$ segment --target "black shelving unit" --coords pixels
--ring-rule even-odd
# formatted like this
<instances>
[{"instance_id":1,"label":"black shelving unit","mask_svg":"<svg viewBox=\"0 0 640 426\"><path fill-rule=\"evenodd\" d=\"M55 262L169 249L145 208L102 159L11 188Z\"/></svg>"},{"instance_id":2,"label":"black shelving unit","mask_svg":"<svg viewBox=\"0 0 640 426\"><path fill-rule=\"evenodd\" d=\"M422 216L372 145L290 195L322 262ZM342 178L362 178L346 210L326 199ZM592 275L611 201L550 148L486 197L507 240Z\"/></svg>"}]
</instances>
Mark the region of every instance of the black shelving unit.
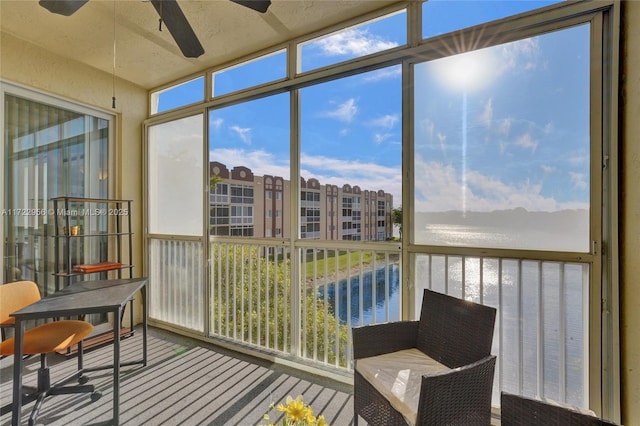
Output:
<instances>
[{"instance_id":1,"label":"black shelving unit","mask_svg":"<svg viewBox=\"0 0 640 426\"><path fill-rule=\"evenodd\" d=\"M62 196L52 199L55 218L54 233L54 250L55 254L54 271L56 278L56 291L70 284L72 278L80 275L115 273L115 278L123 278L123 271L128 271L125 277L132 277L132 245L131 208L132 200L86 198ZM99 239L97 243L88 241L88 239ZM123 255L124 247L129 248ZM88 268L85 270L79 269L80 266ZM105 263L111 261L111 266Z\"/></svg>"},{"instance_id":2,"label":"black shelving unit","mask_svg":"<svg viewBox=\"0 0 640 426\"><path fill-rule=\"evenodd\" d=\"M132 247L133 240L131 208L133 200L90 198L64 196L51 199L54 212L53 239L54 257L53 274L55 278L55 290L59 290L75 281L83 280L133 278ZM108 342L113 338L113 331L107 323L92 317L91 321L99 331L94 338L86 341L84 347L88 348ZM125 328L120 330L121 337L133 335L133 328ZM133 324L133 306L130 304L131 324Z\"/></svg>"}]
</instances>

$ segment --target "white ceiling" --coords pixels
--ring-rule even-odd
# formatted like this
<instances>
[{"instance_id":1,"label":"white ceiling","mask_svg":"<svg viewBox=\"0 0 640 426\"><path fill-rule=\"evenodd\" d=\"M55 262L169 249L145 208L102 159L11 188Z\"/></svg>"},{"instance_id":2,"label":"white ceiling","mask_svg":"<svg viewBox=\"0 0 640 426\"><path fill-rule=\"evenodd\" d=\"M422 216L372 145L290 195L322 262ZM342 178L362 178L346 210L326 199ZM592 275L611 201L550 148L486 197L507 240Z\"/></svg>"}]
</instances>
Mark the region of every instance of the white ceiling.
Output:
<instances>
[{"instance_id":1,"label":"white ceiling","mask_svg":"<svg viewBox=\"0 0 640 426\"><path fill-rule=\"evenodd\" d=\"M137 0L91 0L70 17L51 13L39 5L37 0L0 0L1 31L39 46L60 56L84 63L109 73L113 71L114 3L115 7L116 59L116 75L148 89L162 85L180 78L278 44L290 39L339 23L398 2L398 0L274 0L265 15L226 0L177 0L204 48L205 54L196 59L184 57L166 28L162 32L158 31L158 15L150 1Z\"/></svg>"}]
</instances>

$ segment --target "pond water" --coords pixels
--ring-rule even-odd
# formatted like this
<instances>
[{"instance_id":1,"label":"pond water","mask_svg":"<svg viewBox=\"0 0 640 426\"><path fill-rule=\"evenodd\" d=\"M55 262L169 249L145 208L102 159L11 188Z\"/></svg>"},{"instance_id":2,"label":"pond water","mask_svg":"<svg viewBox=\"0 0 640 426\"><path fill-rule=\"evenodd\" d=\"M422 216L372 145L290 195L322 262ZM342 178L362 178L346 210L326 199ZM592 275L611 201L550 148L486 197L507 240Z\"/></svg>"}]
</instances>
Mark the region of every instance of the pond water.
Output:
<instances>
[{"instance_id":1,"label":"pond water","mask_svg":"<svg viewBox=\"0 0 640 426\"><path fill-rule=\"evenodd\" d=\"M375 281L373 270L362 274L362 285L360 285L360 275L338 281L337 291L335 283L319 287L318 292L320 298L324 298L325 286L327 293L327 299L330 305L338 313L339 321L345 325L350 318L349 325L366 325L376 322L395 321L400 319L400 296L399 291L400 273L398 265L394 264L386 268L380 268L375 271ZM362 300L362 317L360 313L361 298Z\"/></svg>"}]
</instances>

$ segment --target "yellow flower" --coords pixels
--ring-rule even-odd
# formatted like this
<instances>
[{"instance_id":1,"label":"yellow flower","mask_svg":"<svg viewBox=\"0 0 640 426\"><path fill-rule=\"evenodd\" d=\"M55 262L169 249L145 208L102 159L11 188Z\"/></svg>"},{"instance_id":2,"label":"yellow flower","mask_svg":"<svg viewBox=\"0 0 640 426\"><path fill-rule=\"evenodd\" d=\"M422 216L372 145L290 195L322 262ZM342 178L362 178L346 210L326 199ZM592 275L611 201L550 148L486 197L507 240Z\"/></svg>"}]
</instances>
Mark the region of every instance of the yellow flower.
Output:
<instances>
[{"instance_id":1,"label":"yellow flower","mask_svg":"<svg viewBox=\"0 0 640 426\"><path fill-rule=\"evenodd\" d=\"M301 396L300 396L294 400L289 396L286 401L287 403L286 405L278 404L277 410L285 413L285 416L289 419L295 422L301 421L305 418L306 410L304 403Z\"/></svg>"},{"instance_id":2,"label":"yellow flower","mask_svg":"<svg viewBox=\"0 0 640 426\"><path fill-rule=\"evenodd\" d=\"M315 425L316 423L316 418L313 414L313 411L310 406L307 409L304 417L308 425Z\"/></svg>"},{"instance_id":3,"label":"yellow flower","mask_svg":"<svg viewBox=\"0 0 640 426\"><path fill-rule=\"evenodd\" d=\"M285 404L280 404L276 406L276 410L284 413L284 417L281 424L283 426L329 426L322 415L315 417L313 409L310 405L304 405L303 397L300 395L294 399L290 396L287 396ZM269 420L268 413L264 417L265 420ZM269 408L273 408L274 404L272 403ZM270 424L267 426L274 426L276 425Z\"/></svg>"}]
</instances>

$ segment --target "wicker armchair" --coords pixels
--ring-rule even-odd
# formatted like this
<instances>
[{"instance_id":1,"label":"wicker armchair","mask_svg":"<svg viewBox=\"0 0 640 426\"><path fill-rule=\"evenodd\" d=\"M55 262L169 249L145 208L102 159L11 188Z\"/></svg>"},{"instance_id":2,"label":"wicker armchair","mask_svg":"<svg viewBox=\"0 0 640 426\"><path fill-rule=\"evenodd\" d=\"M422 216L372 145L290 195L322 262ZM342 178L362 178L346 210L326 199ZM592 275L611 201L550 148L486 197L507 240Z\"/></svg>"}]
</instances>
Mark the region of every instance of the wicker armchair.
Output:
<instances>
[{"instance_id":1,"label":"wicker armchair","mask_svg":"<svg viewBox=\"0 0 640 426\"><path fill-rule=\"evenodd\" d=\"M492 343L496 311L494 308L470 302L425 289L420 321L403 321L358 327L352 330L355 365L354 380L354 422L357 426L359 415L370 425L489 425L491 420L491 397L496 357L490 354ZM394 372L392 363L398 366ZM385 386L384 377L388 379Z\"/></svg>"},{"instance_id":2,"label":"wicker armchair","mask_svg":"<svg viewBox=\"0 0 640 426\"><path fill-rule=\"evenodd\" d=\"M566 425L579 426L592 426L615 425L617 424L599 418L591 413L587 413L576 408L550 401L543 401L502 392L501 397L501 426L535 426L539 425L552 426L562 426Z\"/></svg>"}]
</instances>

